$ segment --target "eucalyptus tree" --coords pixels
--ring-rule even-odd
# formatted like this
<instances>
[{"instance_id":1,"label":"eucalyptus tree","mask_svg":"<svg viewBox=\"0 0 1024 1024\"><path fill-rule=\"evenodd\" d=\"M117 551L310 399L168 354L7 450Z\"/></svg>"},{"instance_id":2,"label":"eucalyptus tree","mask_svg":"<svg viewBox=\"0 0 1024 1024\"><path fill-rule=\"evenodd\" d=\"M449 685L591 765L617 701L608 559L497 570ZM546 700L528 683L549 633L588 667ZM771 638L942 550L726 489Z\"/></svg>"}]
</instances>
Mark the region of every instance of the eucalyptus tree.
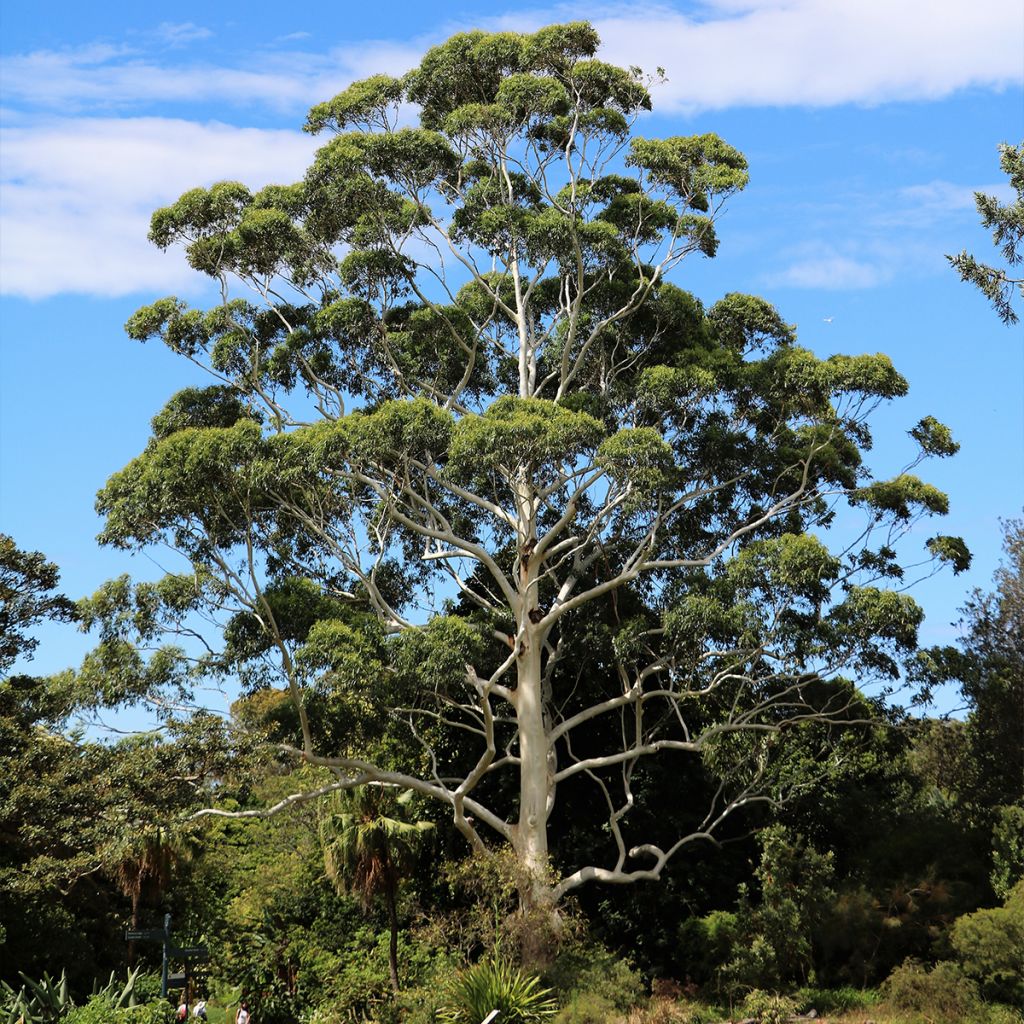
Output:
<instances>
[{"instance_id":1,"label":"eucalyptus tree","mask_svg":"<svg viewBox=\"0 0 1024 1024\"><path fill-rule=\"evenodd\" d=\"M466 32L431 50L410 74L361 80L310 112L306 130L328 136L302 181L251 191L235 181L192 190L153 216L151 238L160 248L183 245L190 264L219 283L223 300L205 312L170 296L137 311L126 327L135 340L157 339L213 374L215 384L178 394L157 417L147 450L110 480L99 496L105 542L132 549L165 543L188 558L189 570L138 591L133 611L114 613L98 662L145 665L137 646L199 611L228 615L225 649L201 658L196 670L223 671L244 661L251 680L287 688L297 710L299 740L278 749L330 772L324 786L252 815L371 781L416 791L441 803L475 851L509 845L520 867L523 903L549 909L580 884L657 878L676 852L713 835L737 810L766 795L767 766L777 737L807 721L846 715L852 689L842 672L895 679L901 654L913 649L921 611L903 591L897 539L923 516L946 512L946 496L907 471L876 481L865 464L871 410L908 389L886 355L815 357L766 300L732 293L707 308L672 282L685 260L715 255L719 212L748 183L745 157L714 134L648 140L633 132L651 102L651 78L595 59L599 38L585 22L529 34ZM633 840L627 831L636 775L648 757L694 754L724 777L698 828L663 844ZM549 829L560 784L589 778L606 813L610 852L605 863L549 866ZM334 698L390 713L395 742L377 759L344 738L324 744L318 709ZM929 416L910 431L924 457L955 452L949 430ZM569 656L597 620L606 642L600 668L582 675ZM969 556L957 538L933 537L923 558L964 567ZM147 669L145 685L174 677Z\"/></svg>"}]
</instances>

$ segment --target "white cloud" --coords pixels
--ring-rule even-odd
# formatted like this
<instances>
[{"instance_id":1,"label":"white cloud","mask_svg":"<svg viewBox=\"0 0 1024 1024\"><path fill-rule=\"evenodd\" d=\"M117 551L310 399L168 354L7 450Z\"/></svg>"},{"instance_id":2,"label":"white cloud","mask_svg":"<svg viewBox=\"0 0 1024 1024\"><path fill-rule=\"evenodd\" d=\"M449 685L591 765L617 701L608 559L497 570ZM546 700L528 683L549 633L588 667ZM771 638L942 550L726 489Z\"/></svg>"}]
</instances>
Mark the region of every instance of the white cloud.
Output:
<instances>
[{"instance_id":1,"label":"white cloud","mask_svg":"<svg viewBox=\"0 0 1024 1024\"><path fill-rule=\"evenodd\" d=\"M191 187L229 178L242 180L254 188L273 181L297 181L310 161L316 141L298 132L236 128L218 123L203 124L160 118L118 119L55 120L39 127L18 126L5 130L2 144L4 155L0 211L0 288L6 293L35 299L67 291L111 296L134 292L199 287L199 277L190 271L179 252L162 253L146 241L150 213Z\"/></svg>"},{"instance_id":2,"label":"white cloud","mask_svg":"<svg viewBox=\"0 0 1024 1024\"><path fill-rule=\"evenodd\" d=\"M167 63L132 49L94 46L56 51L42 51L6 58L2 63L6 103L61 111L124 107L135 109L156 103L193 104L212 100L223 105L265 106L281 111L303 111L309 106L330 97L356 79L380 72L402 73L419 62L424 46L382 42L358 47L343 47L320 53L268 52L241 68L202 63Z\"/></svg>"},{"instance_id":3,"label":"white cloud","mask_svg":"<svg viewBox=\"0 0 1024 1024\"><path fill-rule=\"evenodd\" d=\"M575 3L499 13L478 23L486 26L530 30L552 21L576 17L590 17L604 40L602 56L616 63L665 68L669 80L655 95L657 109L694 111L735 106L871 104L895 100L936 99L966 87L1000 88L1024 82L1020 48L1024 11L1017 0L856 0L714 0L686 13L669 5L643 4L608 6ZM102 60L94 49L39 52L12 57L3 62L7 100L55 108L211 100L297 109L330 96L353 79L381 71L400 73L416 63L426 47L465 25L451 23L440 33L412 41L374 41L317 52L265 53L245 64L230 66L171 63L124 51L110 51ZM209 31L190 24L162 26L169 37L199 38Z\"/></svg>"},{"instance_id":4,"label":"white cloud","mask_svg":"<svg viewBox=\"0 0 1024 1024\"><path fill-rule=\"evenodd\" d=\"M859 0L855 3L832 0L754 0L718 3L701 19L661 6L634 9L615 16L594 19L604 41L604 56L616 62L665 67L670 82L654 95L658 108L710 109L747 105L789 105L826 106L850 102L871 104L894 100L935 99L969 86L999 87L1024 80L1020 47L1024 10L1016 0L899 0Z\"/></svg>"}]
</instances>

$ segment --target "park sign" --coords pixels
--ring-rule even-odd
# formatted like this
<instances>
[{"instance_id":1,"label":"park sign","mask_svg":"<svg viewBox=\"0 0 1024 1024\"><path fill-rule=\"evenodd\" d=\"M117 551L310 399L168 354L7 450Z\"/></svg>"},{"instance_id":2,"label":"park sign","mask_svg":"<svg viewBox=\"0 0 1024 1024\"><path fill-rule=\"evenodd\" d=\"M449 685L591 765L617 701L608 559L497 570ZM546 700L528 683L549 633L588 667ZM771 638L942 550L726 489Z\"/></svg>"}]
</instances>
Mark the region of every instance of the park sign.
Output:
<instances>
[{"instance_id":1,"label":"park sign","mask_svg":"<svg viewBox=\"0 0 1024 1024\"><path fill-rule=\"evenodd\" d=\"M197 946L193 947L176 948L172 947L169 952L172 958L190 961L207 961L211 958L207 947Z\"/></svg>"},{"instance_id":2,"label":"park sign","mask_svg":"<svg viewBox=\"0 0 1024 1024\"><path fill-rule=\"evenodd\" d=\"M162 943L161 997L166 999L168 987L181 985L185 986L187 991L190 963L209 960L209 950L204 946L176 947L171 944L171 914L166 914L164 918L164 927L160 929L126 930L125 941L154 941ZM186 972L173 974L168 973L171 958L185 962Z\"/></svg>"}]
</instances>

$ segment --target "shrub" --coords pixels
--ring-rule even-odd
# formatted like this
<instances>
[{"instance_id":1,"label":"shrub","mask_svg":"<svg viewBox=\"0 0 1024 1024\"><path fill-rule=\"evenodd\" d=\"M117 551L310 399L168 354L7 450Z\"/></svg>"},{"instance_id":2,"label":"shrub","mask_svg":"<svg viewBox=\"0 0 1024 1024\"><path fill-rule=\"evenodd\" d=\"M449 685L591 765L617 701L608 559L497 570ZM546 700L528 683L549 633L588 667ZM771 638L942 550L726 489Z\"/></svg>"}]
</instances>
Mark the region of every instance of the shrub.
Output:
<instances>
[{"instance_id":1,"label":"shrub","mask_svg":"<svg viewBox=\"0 0 1024 1024\"><path fill-rule=\"evenodd\" d=\"M570 1002L577 996L599 997L614 1010L623 1013L642 1002L645 994L642 978L628 961L617 957L599 945L578 943L562 951L545 974L545 982L558 992L568 997Z\"/></svg>"},{"instance_id":2,"label":"shrub","mask_svg":"<svg viewBox=\"0 0 1024 1024\"><path fill-rule=\"evenodd\" d=\"M1024 949L1024 881L1018 883L1010 893L1003 907L975 912L958 918L951 931L951 943L965 974L979 983L982 995L989 999L1017 1004L1024 1002L1024 965L1021 960Z\"/></svg>"},{"instance_id":3,"label":"shrub","mask_svg":"<svg viewBox=\"0 0 1024 1024\"><path fill-rule=\"evenodd\" d=\"M116 1008L108 997L100 994L92 997L84 1005L72 1009L63 1019L62 1024L172 1024L175 1018L174 1008L167 1002L162 1000L143 1005Z\"/></svg>"},{"instance_id":4,"label":"shrub","mask_svg":"<svg viewBox=\"0 0 1024 1024\"><path fill-rule=\"evenodd\" d=\"M700 984L706 984L717 978L725 964L731 960L739 935L739 924L735 913L718 910L700 918L689 918L681 925L678 934L680 973L687 978Z\"/></svg>"},{"instance_id":5,"label":"shrub","mask_svg":"<svg viewBox=\"0 0 1024 1024\"><path fill-rule=\"evenodd\" d=\"M981 1006L977 985L963 973L957 965L949 962L939 962L930 972L919 961L907 960L893 971L880 988L884 999L895 1009L915 1011L935 1021L945 1021L951 1024L964 1024L968 1021L980 1019Z\"/></svg>"},{"instance_id":6,"label":"shrub","mask_svg":"<svg viewBox=\"0 0 1024 1024\"><path fill-rule=\"evenodd\" d=\"M1008 1006L1000 1005L993 1005L986 1008L986 1016L983 1024L1024 1024L1024 1014Z\"/></svg>"},{"instance_id":7,"label":"shrub","mask_svg":"<svg viewBox=\"0 0 1024 1024\"><path fill-rule=\"evenodd\" d=\"M600 994L584 991L573 992L568 1003L557 1013L552 1024L612 1024L622 1019L621 1015L610 1001Z\"/></svg>"},{"instance_id":8,"label":"shrub","mask_svg":"<svg viewBox=\"0 0 1024 1024\"><path fill-rule=\"evenodd\" d=\"M754 989L747 997L743 1005L743 1011L745 1015L756 1020L760 1024L786 1024L797 1008L794 1000L787 997Z\"/></svg>"},{"instance_id":9,"label":"shrub","mask_svg":"<svg viewBox=\"0 0 1024 1024\"><path fill-rule=\"evenodd\" d=\"M754 901L746 884L740 886L732 957L721 971L730 994L747 989L775 987L796 981L807 983L813 972L811 935L836 897L831 887L833 859L830 852L823 854L781 826L775 825L760 832L761 860L755 874L760 888L760 900Z\"/></svg>"}]
</instances>

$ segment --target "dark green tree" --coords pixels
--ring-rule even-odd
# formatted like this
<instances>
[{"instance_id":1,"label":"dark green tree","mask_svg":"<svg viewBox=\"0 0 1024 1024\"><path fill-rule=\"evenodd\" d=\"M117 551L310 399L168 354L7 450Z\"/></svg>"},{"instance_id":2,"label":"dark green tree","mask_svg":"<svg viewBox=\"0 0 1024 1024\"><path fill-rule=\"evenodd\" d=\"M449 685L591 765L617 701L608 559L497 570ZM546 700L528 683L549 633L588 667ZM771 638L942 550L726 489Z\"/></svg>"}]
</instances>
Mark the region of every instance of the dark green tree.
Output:
<instances>
[{"instance_id":1,"label":"dark green tree","mask_svg":"<svg viewBox=\"0 0 1024 1024\"><path fill-rule=\"evenodd\" d=\"M963 280L976 286L990 302L1005 325L1017 324L1018 315L1013 308L1012 302L1015 291L1024 297L1024 277L1016 269L1024 256L1020 246L1024 240L1024 143L1016 146L1005 144L999 145L1000 165L1016 195L1015 201L1004 205L994 196L979 192L975 194L975 202L984 227L992 230L993 243L999 248L1007 267L994 267L979 261L965 250L954 256L947 255L947 259Z\"/></svg>"},{"instance_id":2,"label":"dark green tree","mask_svg":"<svg viewBox=\"0 0 1024 1024\"><path fill-rule=\"evenodd\" d=\"M678 851L713 836L743 807L785 795L768 767L784 739L808 722L847 717L854 691L842 673L891 682L914 644L921 611L900 587L899 537L920 518L946 511L947 497L909 472L877 481L866 464L872 409L908 388L885 355L814 357L767 301L730 293L709 308L668 280L685 259L715 255L717 214L748 181L744 156L713 134L645 140L631 130L652 101L643 75L595 60L599 39L589 24L573 22L530 34L466 32L431 50L408 76L367 78L310 111L307 130L331 134L302 181L253 192L233 181L191 191L153 216L151 238L160 247L184 244L189 263L223 285L224 302L205 313L169 297L137 311L127 326L134 339L157 338L215 375L216 388L178 398L156 419L151 444L100 492L105 542L132 549L166 542L189 559L193 571L107 605L97 618L111 625L110 659L144 688L160 683L176 652L165 649L155 667L133 654L129 627L183 629L193 611L232 616L221 645L189 670L248 673L246 678L287 688L296 709L297 740L276 749L333 772L334 782L284 799L263 814L371 781L409 789L441 803L475 851L506 843L521 864L523 904L549 914L566 894L589 881L624 883L657 878ZM657 841L628 832L635 786L651 756L676 753L700 757L720 780L687 832ZM604 813L610 853L593 862L549 865L551 825L561 786L588 779ZM323 742L318 710L343 693L373 721L390 714L390 748L359 747L351 734ZM948 429L929 416L910 431L923 457L956 451ZM601 664L583 677L569 657L582 631L602 629ZM931 557L963 569L969 557L961 541L939 536L927 542ZM849 541L832 553L822 537L838 525ZM409 104L418 111L419 126L402 126Z\"/></svg>"},{"instance_id":3,"label":"dark green tree","mask_svg":"<svg viewBox=\"0 0 1024 1024\"><path fill-rule=\"evenodd\" d=\"M1004 560L996 571L993 591L975 590L963 610L961 644L957 647L936 648L924 653L922 660L931 682L958 682L968 711L964 722L932 723L929 741L921 746L928 759L929 773L948 804L949 811L965 828L978 834L993 858L992 884L999 896L1005 897L1024 870L1019 831L1024 815L1024 688L1024 521L1017 519L1004 522Z\"/></svg>"}]
</instances>

